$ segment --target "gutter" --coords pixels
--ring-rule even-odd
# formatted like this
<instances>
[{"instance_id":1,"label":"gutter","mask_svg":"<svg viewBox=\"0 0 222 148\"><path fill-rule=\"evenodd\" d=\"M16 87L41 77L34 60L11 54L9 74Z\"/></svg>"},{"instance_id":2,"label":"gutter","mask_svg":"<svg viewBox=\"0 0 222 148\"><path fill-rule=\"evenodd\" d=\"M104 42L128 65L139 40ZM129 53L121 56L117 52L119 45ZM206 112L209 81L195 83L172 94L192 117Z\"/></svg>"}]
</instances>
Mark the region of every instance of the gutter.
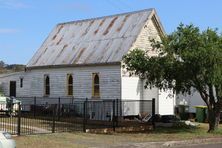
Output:
<instances>
[{"instance_id":1,"label":"gutter","mask_svg":"<svg viewBox=\"0 0 222 148\"><path fill-rule=\"evenodd\" d=\"M100 66L115 65L119 65L122 63L120 62L111 62L107 63L99 63L83 64L70 64L56 65L52 65L38 66L34 66L24 68L27 70L44 69L48 69L57 68L62 68L77 67L87 67Z\"/></svg>"}]
</instances>

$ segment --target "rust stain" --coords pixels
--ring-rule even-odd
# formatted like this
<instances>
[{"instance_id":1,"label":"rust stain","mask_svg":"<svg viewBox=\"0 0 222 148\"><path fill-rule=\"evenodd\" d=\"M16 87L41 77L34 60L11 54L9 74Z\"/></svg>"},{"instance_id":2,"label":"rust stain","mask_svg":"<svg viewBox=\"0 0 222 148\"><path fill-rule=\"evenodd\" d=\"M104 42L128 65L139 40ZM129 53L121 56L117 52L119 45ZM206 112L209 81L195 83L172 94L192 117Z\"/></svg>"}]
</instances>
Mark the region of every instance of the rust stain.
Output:
<instances>
[{"instance_id":1,"label":"rust stain","mask_svg":"<svg viewBox=\"0 0 222 148\"><path fill-rule=\"evenodd\" d=\"M117 31L120 32L124 25L130 15L128 15L130 14L126 15L124 19L119 28L117 28Z\"/></svg>"},{"instance_id":2,"label":"rust stain","mask_svg":"<svg viewBox=\"0 0 222 148\"><path fill-rule=\"evenodd\" d=\"M64 51L64 49L69 45L65 44L62 49L57 56L57 59Z\"/></svg>"},{"instance_id":3,"label":"rust stain","mask_svg":"<svg viewBox=\"0 0 222 148\"><path fill-rule=\"evenodd\" d=\"M58 36L56 35L54 35L52 39L53 40Z\"/></svg>"},{"instance_id":4,"label":"rust stain","mask_svg":"<svg viewBox=\"0 0 222 148\"><path fill-rule=\"evenodd\" d=\"M92 50L85 59L84 63L85 62L86 64L87 60L89 60L89 59L93 54L95 51ZM93 46L95 47L91 48L94 49L98 46L100 45L97 44Z\"/></svg>"},{"instance_id":5,"label":"rust stain","mask_svg":"<svg viewBox=\"0 0 222 148\"><path fill-rule=\"evenodd\" d=\"M55 44L58 45L59 45L63 38L59 38L61 39Z\"/></svg>"},{"instance_id":6,"label":"rust stain","mask_svg":"<svg viewBox=\"0 0 222 148\"><path fill-rule=\"evenodd\" d=\"M92 20L89 25L86 29L85 31L82 35L82 36L86 35L88 31L94 22L96 20Z\"/></svg>"},{"instance_id":7,"label":"rust stain","mask_svg":"<svg viewBox=\"0 0 222 148\"><path fill-rule=\"evenodd\" d=\"M99 27L101 27L103 25L106 19L104 19L100 22Z\"/></svg>"},{"instance_id":8,"label":"rust stain","mask_svg":"<svg viewBox=\"0 0 222 148\"><path fill-rule=\"evenodd\" d=\"M59 34L61 30L64 26L62 24L59 28L57 33L55 34Z\"/></svg>"},{"instance_id":9,"label":"rust stain","mask_svg":"<svg viewBox=\"0 0 222 148\"><path fill-rule=\"evenodd\" d=\"M82 48L79 53L75 59L73 63L74 63L78 62L81 56L86 49L87 48Z\"/></svg>"},{"instance_id":10,"label":"rust stain","mask_svg":"<svg viewBox=\"0 0 222 148\"><path fill-rule=\"evenodd\" d=\"M106 29L104 33L102 34L104 35L108 34L108 33L110 29L118 18L117 16L114 18L113 18L109 25Z\"/></svg>"},{"instance_id":11,"label":"rust stain","mask_svg":"<svg viewBox=\"0 0 222 148\"><path fill-rule=\"evenodd\" d=\"M61 55L64 51L65 49L65 48L69 45L65 44L62 49L56 57L54 61L52 62L55 63L56 61Z\"/></svg>"},{"instance_id":12,"label":"rust stain","mask_svg":"<svg viewBox=\"0 0 222 148\"><path fill-rule=\"evenodd\" d=\"M98 32L99 30L99 29L104 23L106 19L105 19L101 20L101 21L98 28L96 28L98 29L94 31L95 36Z\"/></svg>"},{"instance_id":13,"label":"rust stain","mask_svg":"<svg viewBox=\"0 0 222 148\"><path fill-rule=\"evenodd\" d=\"M59 34L61 30L61 29L65 26L61 25L58 30L56 34L53 36L52 40L55 40L57 36L57 34Z\"/></svg>"},{"instance_id":14,"label":"rust stain","mask_svg":"<svg viewBox=\"0 0 222 148\"><path fill-rule=\"evenodd\" d=\"M98 29L94 31L95 36L97 34L99 29Z\"/></svg>"}]
</instances>

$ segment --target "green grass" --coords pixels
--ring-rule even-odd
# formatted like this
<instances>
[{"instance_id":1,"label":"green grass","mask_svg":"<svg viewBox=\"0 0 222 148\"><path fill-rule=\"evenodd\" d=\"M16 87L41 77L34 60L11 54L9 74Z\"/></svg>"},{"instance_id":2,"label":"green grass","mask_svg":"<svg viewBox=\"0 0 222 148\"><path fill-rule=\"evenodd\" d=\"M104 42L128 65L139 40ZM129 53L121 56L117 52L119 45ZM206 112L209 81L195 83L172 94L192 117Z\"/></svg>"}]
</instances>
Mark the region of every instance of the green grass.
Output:
<instances>
[{"instance_id":1,"label":"green grass","mask_svg":"<svg viewBox=\"0 0 222 148\"><path fill-rule=\"evenodd\" d=\"M208 124L202 124L196 128L176 127L178 128L158 128L154 131L150 132L136 133L124 133L102 134L93 134L77 132L73 133L59 133L53 134L37 135L27 136L15 137L16 142L18 148L26 148L30 147L35 148L61 148L59 147L66 148L77 148L94 147L98 146L105 147L111 145L120 144L124 144L130 142L143 142L158 141L183 140L187 140L201 138L211 138L222 137L222 126L220 126L219 130L214 133L207 133Z\"/></svg>"}]
</instances>

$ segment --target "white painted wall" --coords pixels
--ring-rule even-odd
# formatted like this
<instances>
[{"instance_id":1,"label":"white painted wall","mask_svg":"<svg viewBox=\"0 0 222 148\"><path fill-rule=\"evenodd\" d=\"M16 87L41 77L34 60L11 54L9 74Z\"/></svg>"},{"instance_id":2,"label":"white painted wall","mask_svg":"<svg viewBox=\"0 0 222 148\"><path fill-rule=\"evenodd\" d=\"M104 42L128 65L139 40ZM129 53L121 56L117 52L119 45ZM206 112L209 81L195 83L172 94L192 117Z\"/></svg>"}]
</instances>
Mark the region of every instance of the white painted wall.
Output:
<instances>
[{"instance_id":1,"label":"white painted wall","mask_svg":"<svg viewBox=\"0 0 222 148\"><path fill-rule=\"evenodd\" d=\"M66 78L67 74L73 74L74 82L73 80L74 86L73 90L75 98L92 98L92 73L99 73L100 79L100 94L102 99L115 99L120 98L121 90L121 82L120 65L106 65L108 66L80 67L64 68L44 69L34 70L22 73L17 73L4 76L0 76L0 80L3 84L5 95L9 95L9 81L17 81L17 96L26 97L35 96L40 97L44 96L44 75L47 74L50 76L50 97L67 97L66 88ZM23 88L20 88L20 84L19 79L22 75L23 79L24 77Z\"/></svg>"},{"instance_id":2,"label":"white painted wall","mask_svg":"<svg viewBox=\"0 0 222 148\"><path fill-rule=\"evenodd\" d=\"M123 104L122 109L122 114L125 115L138 115L140 112L140 102L136 102L132 100L141 100L142 98L142 81L137 77L122 77L121 86L122 89L121 96ZM127 101L127 102L123 100L131 100L134 102Z\"/></svg>"},{"instance_id":3,"label":"white painted wall","mask_svg":"<svg viewBox=\"0 0 222 148\"><path fill-rule=\"evenodd\" d=\"M122 79L122 99L124 103L124 101L125 100L151 100L149 101L139 102L132 101L134 102L125 102L123 106L123 111L124 115L138 115L139 113L146 112L151 114L152 112L152 105L151 101L154 97L156 99L158 98L157 94L158 94L158 88L146 89L144 87L145 82L137 77L131 77L123 76ZM157 102L156 103L156 113L160 112L158 111Z\"/></svg>"},{"instance_id":4,"label":"white painted wall","mask_svg":"<svg viewBox=\"0 0 222 148\"><path fill-rule=\"evenodd\" d=\"M9 96L9 93L10 81L16 81L16 90L17 96L22 96L27 97L25 96L30 96L30 85L29 81L31 77L31 76L24 72L19 72L15 73L2 75L0 75L0 82L4 92L4 96L5 95ZM23 86L21 89L20 84L20 77L23 77Z\"/></svg>"},{"instance_id":5,"label":"white painted wall","mask_svg":"<svg viewBox=\"0 0 222 148\"><path fill-rule=\"evenodd\" d=\"M151 88L146 88L146 90L143 86L143 100L153 100L151 99L155 98L155 113L158 114L159 114L158 103L158 88L153 88L149 89ZM151 112L153 111L149 109L148 111ZM145 87L145 80L143 84Z\"/></svg>"},{"instance_id":6,"label":"white painted wall","mask_svg":"<svg viewBox=\"0 0 222 148\"><path fill-rule=\"evenodd\" d=\"M174 96L173 91L168 89L169 90L159 90L158 105L158 110L160 115L172 115L174 114L175 102L175 94Z\"/></svg>"},{"instance_id":7,"label":"white painted wall","mask_svg":"<svg viewBox=\"0 0 222 148\"><path fill-rule=\"evenodd\" d=\"M143 86L142 81L137 77L122 77L122 99L125 100L140 100L144 97L142 96Z\"/></svg>"}]
</instances>

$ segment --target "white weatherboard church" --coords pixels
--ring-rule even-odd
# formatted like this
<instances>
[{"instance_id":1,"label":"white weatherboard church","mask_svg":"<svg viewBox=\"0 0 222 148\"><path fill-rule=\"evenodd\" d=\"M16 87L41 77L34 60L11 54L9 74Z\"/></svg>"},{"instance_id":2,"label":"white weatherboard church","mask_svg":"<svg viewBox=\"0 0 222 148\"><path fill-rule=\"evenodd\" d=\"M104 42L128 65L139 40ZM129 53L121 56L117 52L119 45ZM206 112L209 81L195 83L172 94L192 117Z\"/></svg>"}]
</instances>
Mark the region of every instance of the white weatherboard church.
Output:
<instances>
[{"instance_id":1,"label":"white weatherboard church","mask_svg":"<svg viewBox=\"0 0 222 148\"><path fill-rule=\"evenodd\" d=\"M155 56L157 53L151 49L150 39L160 40L160 36L165 34L159 19L154 8L145 10L121 14L90 19L69 22L57 24L39 49L30 60L26 66L26 70L23 72L0 75L0 82L6 96L27 97L71 97L78 98L101 99L146 100L156 99L156 113L161 114L174 114L175 97L173 97L170 91L163 92L156 88L150 89L145 89L143 80L138 77L129 77L128 73L122 68L122 60L123 56L133 49L138 48L150 51L149 54Z\"/></svg>"}]
</instances>

